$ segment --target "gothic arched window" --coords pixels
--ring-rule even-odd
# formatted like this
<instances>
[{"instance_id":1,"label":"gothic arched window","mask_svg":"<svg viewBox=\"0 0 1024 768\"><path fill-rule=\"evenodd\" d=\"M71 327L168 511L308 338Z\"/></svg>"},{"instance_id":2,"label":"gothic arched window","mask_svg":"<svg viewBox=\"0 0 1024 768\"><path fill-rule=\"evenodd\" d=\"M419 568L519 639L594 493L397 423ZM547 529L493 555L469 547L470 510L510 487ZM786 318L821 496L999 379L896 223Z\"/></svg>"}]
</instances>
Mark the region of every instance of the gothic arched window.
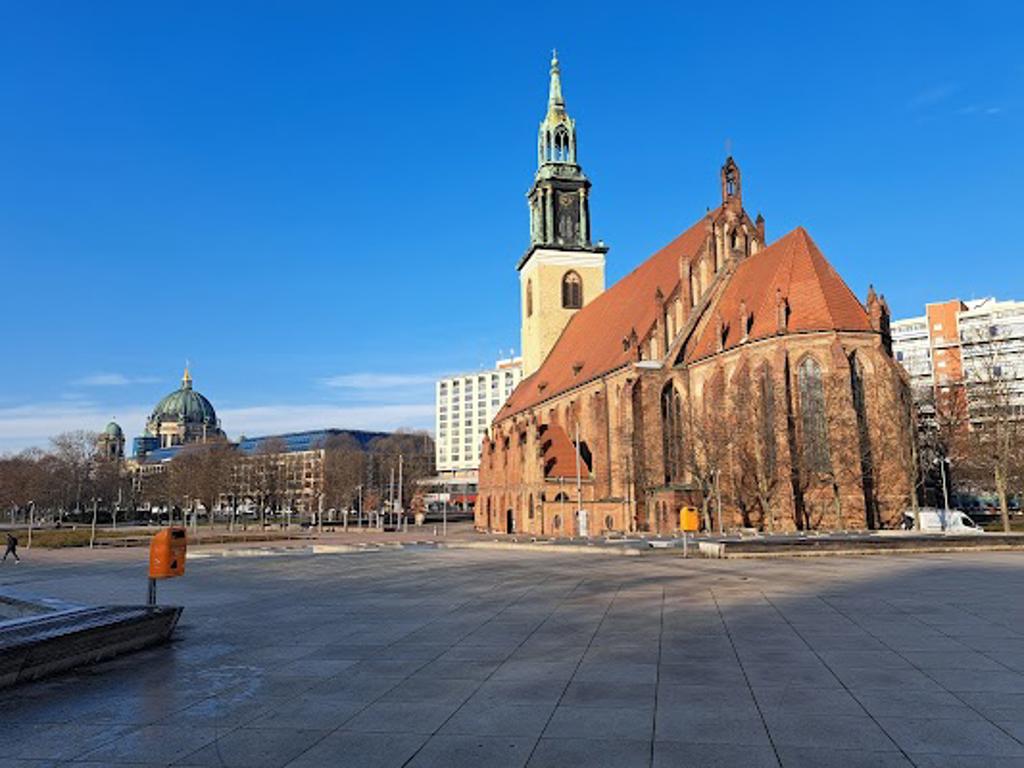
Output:
<instances>
[{"instance_id":1,"label":"gothic arched window","mask_svg":"<svg viewBox=\"0 0 1024 768\"><path fill-rule=\"evenodd\" d=\"M528 280L526 287L526 316L531 317L533 313L533 301L532 280Z\"/></svg>"},{"instance_id":2,"label":"gothic arched window","mask_svg":"<svg viewBox=\"0 0 1024 768\"><path fill-rule=\"evenodd\" d=\"M868 528L877 528L874 486L874 471L865 392L865 369L858 355L852 354L849 360L852 399L858 428L858 439L862 477Z\"/></svg>"},{"instance_id":3,"label":"gothic arched window","mask_svg":"<svg viewBox=\"0 0 1024 768\"><path fill-rule=\"evenodd\" d=\"M682 398L672 382L668 382L661 392L661 407L663 446L664 479L666 484L682 481L683 467L682 456L683 446L682 423Z\"/></svg>"},{"instance_id":4,"label":"gothic arched window","mask_svg":"<svg viewBox=\"0 0 1024 768\"><path fill-rule=\"evenodd\" d=\"M562 285L562 305L564 308L575 309L581 308L583 301L582 282L580 276L574 271L570 271L563 276Z\"/></svg>"},{"instance_id":5,"label":"gothic arched window","mask_svg":"<svg viewBox=\"0 0 1024 768\"><path fill-rule=\"evenodd\" d=\"M554 160L566 163L569 159L569 137L568 133L563 127L559 127L555 133L555 153Z\"/></svg>"},{"instance_id":6,"label":"gothic arched window","mask_svg":"<svg viewBox=\"0 0 1024 768\"><path fill-rule=\"evenodd\" d=\"M777 457L776 452L775 401L774 384L770 367L766 362L761 370L759 381L760 410L758 427L760 432L763 472L766 477L771 477L775 475Z\"/></svg>"},{"instance_id":7,"label":"gothic arched window","mask_svg":"<svg viewBox=\"0 0 1024 768\"><path fill-rule=\"evenodd\" d=\"M807 357L800 363L797 374L802 432L802 450L805 469L816 472L827 472L831 469L826 418L826 407L821 367L813 357Z\"/></svg>"}]
</instances>

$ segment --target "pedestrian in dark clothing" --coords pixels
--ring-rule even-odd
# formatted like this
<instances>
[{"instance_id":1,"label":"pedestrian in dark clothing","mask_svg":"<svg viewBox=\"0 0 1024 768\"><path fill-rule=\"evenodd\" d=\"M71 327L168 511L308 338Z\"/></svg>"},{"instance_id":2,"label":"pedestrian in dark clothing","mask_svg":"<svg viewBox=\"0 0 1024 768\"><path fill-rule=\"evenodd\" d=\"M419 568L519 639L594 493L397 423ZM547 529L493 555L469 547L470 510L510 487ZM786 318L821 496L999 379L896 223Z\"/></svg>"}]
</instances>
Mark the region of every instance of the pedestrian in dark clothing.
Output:
<instances>
[{"instance_id":1,"label":"pedestrian in dark clothing","mask_svg":"<svg viewBox=\"0 0 1024 768\"><path fill-rule=\"evenodd\" d=\"M16 562L20 562L20 558L17 553L18 539L11 533L7 533L7 544L5 553L2 560L6 561L8 555L13 555Z\"/></svg>"}]
</instances>

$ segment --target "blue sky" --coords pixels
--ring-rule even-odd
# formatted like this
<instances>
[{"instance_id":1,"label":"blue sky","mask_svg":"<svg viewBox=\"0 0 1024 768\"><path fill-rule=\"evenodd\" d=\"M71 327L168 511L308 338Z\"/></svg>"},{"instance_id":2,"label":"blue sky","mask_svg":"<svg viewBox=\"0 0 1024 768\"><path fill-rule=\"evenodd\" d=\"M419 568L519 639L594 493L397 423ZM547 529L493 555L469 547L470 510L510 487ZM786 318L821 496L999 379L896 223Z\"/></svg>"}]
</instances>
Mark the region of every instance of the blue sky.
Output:
<instances>
[{"instance_id":1,"label":"blue sky","mask_svg":"<svg viewBox=\"0 0 1024 768\"><path fill-rule=\"evenodd\" d=\"M5 322L0 333L0 451L41 443L64 428L100 428L113 415L134 436L157 398L176 387L185 358L232 436L314 426L429 427L434 375L486 365L519 343L515 263L528 241L527 192L534 168L536 127L545 109L550 48L559 48L567 106L578 123L581 162L592 181L593 235L609 243L609 280L615 280L698 218L717 198L717 174L728 141L742 168L746 208L766 216L769 240L803 224L860 297L874 281L898 317L921 312L924 302L954 296L1024 298L1019 212L1024 174L1024 56L1019 34L1024 15L1019 3L719 4L566 4L556 16L550 3L384 5L298 2L56 3L0 2L0 258Z\"/></svg>"}]
</instances>

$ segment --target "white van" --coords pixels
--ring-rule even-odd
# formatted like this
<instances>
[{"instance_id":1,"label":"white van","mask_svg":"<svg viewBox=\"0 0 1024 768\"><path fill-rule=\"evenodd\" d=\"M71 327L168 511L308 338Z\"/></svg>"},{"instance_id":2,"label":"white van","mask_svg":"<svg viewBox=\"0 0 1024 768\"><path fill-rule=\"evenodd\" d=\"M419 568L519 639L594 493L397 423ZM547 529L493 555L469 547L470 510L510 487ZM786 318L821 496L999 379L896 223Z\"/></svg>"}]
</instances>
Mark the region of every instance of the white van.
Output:
<instances>
[{"instance_id":1,"label":"white van","mask_svg":"<svg viewBox=\"0 0 1024 768\"><path fill-rule=\"evenodd\" d=\"M949 510L932 508L920 508L918 512L920 520L920 528L922 532L942 532L958 534L982 534L985 532L968 515L961 511L953 509ZM904 528L911 530L915 528L914 510L905 510L904 515Z\"/></svg>"}]
</instances>

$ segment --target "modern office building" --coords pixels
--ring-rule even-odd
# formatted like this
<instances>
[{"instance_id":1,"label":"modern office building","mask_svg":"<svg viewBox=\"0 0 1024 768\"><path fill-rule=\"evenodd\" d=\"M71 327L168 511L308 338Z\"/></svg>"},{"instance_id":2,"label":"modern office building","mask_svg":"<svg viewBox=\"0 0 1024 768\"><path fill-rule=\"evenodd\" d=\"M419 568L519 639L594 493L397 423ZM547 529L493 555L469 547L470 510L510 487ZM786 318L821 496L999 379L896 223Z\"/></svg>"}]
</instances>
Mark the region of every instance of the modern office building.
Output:
<instances>
[{"instance_id":1,"label":"modern office building","mask_svg":"<svg viewBox=\"0 0 1024 768\"><path fill-rule=\"evenodd\" d=\"M223 494L222 503L236 502L243 507L289 509L299 513L310 513L318 510L324 487L324 457L332 439L349 437L363 450L367 450L373 440L384 437L389 433L334 429L323 429L248 438L243 436L237 443L229 443L237 452L237 461L233 462L229 490ZM164 473L174 459L187 446L179 444L150 451L133 465L138 489L142 490L147 479Z\"/></svg>"},{"instance_id":2,"label":"modern office building","mask_svg":"<svg viewBox=\"0 0 1024 768\"><path fill-rule=\"evenodd\" d=\"M426 489L425 499L434 509L445 505L467 511L475 504L481 446L493 419L523 377L523 361L520 356L497 360L493 369L455 375L439 380L435 386L435 462L437 475L421 482Z\"/></svg>"},{"instance_id":3,"label":"modern office building","mask_svg":"<svg viewBox=\"0 0 1024 768\"><path fill-rule=\"evenodd\" d=\"M475 474L479 465L480 449L487 429L495 416L522 378L522 358L516 357L497 361L493 369L455 375L439 380L435 388L436 469L440 475Z\"/></svg>"}]
</instances>

